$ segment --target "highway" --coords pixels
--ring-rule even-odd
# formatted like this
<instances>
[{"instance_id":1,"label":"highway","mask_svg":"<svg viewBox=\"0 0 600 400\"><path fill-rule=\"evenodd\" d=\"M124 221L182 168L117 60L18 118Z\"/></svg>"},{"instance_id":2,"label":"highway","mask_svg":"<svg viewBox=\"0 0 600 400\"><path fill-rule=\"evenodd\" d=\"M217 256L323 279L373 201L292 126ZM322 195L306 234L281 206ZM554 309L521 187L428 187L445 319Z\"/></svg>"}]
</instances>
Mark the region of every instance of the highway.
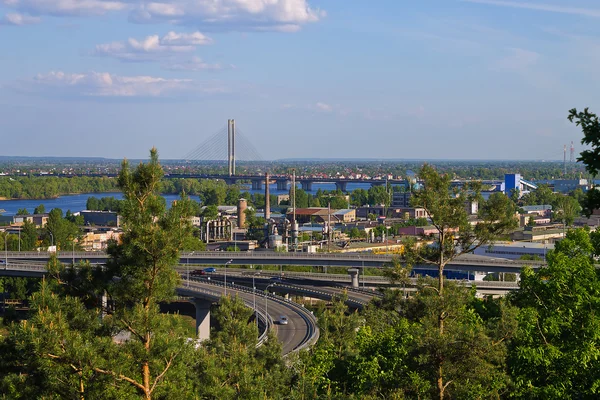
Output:
<instances>
[{"instance_id":1,"label":"highway","mask_svg":"<svg viewBox=\"0 0 600 400\"><path fill-rule=\"evenodd\" d=\"M252 308L256 298L256 308L259 313L268 314L271 320L277 322L282 314L288 317L289 323L285 325L271 324L272 329L275 329L278 339L282 344L284 355L300 350L315 343L319 336L319 332L316 319L312 314L302 306L274 295L266 296L265 304L265 294L261 291L256 290L256 297L254 297L251 289L236 285L228 285L227 292L239 296L248 307ZM178 294L182 296L201 298L212 301L218 301L225 293L225 288L221 282L200 281L192 279L188 280L183 280L177 290ZM13 276L42 277L46 272L46 265L36 265L21 263L14 263L0 266L0 276Z\"/></svg>"},{"instance_id":2,"label":"highway","mask_svg":"<svg viewBox=\"0 0 600 400\"><path fill-rule=\"evenodd\" d=\"M273 281L267 276L261 276L253 278L250 276L238 273L238 274L229 274L228 283L234 282L237 284L252 287L253 281L258 290L263 291L268 285L271 291L282 294L287 294L311 297L327 301L331 301L335 297L339 297L345 293L348 298L346 303L349 307L361 309L366 306L373 297L380 296L378 291L359 290L341 286L332 286L331 282L324 280L303 279L298 277L281 279L277 277L278 281ZM210 274L211 282L217 281L221 283L224 279L223 270L218 273ZM201 281L206 281L208 277L205 276L198 279Z\"/></svg>"},{"instance_id":3,"label":"highway","mask_svg":"<svg viewBox=\"0 0 600 400\"><path fill-rule=\"evenodd\" d=\"M315 317L307 310L295 303L281 299L273 295L268 295L266 305L264 292L256 290L256 302L257 310L266 311L274 323L272 327L276 332L278 339L282 344L283 352L284 355L304 348L314 343L318 338L319 333ZM188 287L185 281L178 289L178 293L188 296L201 294L205 291L210 291L221 296L225 296L225 287L220 283L210 283L210 282L191 279ZM251 290L236 286L228 285L228 294L234 294L242 299L246 305L252 308L255 299ZM281 325L276 323L281 315L285 315L289 321L287 325Z\"/></svg>"},{"instance_id":4,"label":"highway","mask_svg":"<svg viewBox=\"0 0 600 400\"><path fill-rule=\"evenodd\" d=\"M392 260L392 255L376 255L369 253L284 253L266 251L231 252L207 251L201 252L181 253L180 264L213 265L291 265L331 267L336 266L351 267L379 268ZM541 261L532 261L510 260L470 255L464 255L447 265L446 270L497 272L519 272L524 265L528 265L535 269L546 264ZM64 251L56 254L62 262L69 262L83 260L88 260L93 263L105 263L108 257L104 252L72 252ZM26 260L37 261L49 259L49 254L44 252L5 252L4 254L0 253L0 258L5 258L8 263L14 260ZM415 265L414 268L425 269L437 269L437 267L429 265Z\"/></svg>"}]
</instances>

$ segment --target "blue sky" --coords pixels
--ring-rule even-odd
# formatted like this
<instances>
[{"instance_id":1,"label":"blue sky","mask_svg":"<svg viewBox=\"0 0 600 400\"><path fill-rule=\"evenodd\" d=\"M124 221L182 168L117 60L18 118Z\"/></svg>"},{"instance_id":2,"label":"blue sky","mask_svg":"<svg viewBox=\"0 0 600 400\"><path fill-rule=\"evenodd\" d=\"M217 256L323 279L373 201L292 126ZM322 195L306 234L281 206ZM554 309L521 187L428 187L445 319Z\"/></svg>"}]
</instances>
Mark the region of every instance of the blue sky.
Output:
<instances>
[{"instance_id":1,"label":"blue sky","mask_svg":"<svg viewBox=\"0 0 600 400\"><path fill-rule=\"evenodd\" d=\"M570 108L588 106L600 113L598 95L600 79L600 4L595 0L167 0L0 0L0 155L31 156L59 156L146 157L149 148L156 145L163 158L181 158L224 126L228 118L235 118L238 127L266 159L323 157L343 158L561 159L563 145L574 141L578 151L581 133L565 119Z\"/></svg>"}]
</instances>

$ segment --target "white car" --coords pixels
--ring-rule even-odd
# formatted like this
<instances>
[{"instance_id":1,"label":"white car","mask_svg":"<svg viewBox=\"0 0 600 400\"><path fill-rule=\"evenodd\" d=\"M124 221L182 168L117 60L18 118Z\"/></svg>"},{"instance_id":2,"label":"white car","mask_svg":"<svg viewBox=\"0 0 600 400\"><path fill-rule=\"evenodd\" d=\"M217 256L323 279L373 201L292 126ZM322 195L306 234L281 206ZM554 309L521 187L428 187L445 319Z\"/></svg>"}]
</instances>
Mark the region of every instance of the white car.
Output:
<instances>
[{"instance_id":1,"label":"white car","mask_svg":"<svg viewBox=\"0 0 600 400\"><path fill-rule=\"evenodd\" d=\"M278 322L281 325L287 325L288 323L288 318L286 316L282 315L279 319Z\"/></svg>"}]
</instances>

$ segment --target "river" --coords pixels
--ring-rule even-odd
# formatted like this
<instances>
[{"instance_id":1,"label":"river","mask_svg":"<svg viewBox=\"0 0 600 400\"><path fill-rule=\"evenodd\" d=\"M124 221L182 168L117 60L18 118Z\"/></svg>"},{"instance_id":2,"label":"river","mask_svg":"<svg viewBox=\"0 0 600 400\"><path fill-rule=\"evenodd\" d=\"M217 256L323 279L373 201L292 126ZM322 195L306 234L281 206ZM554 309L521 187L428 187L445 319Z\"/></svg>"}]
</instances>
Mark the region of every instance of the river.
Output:
<instances>
[{"instance_id":1,"label":"river","mask_svg":"<svg viewBox=\"0 0 600 400\"><path fill-rule=\"evenodd\" d=\"M0 210L5 209L4 215L11 216L16 214L19 209L25 208L29 213L33 213L34 209L41 204L43 204L47 212L54 208L61 208L65 213L68 209L72 212L78 212L85 209L88 197L114 197L118 199L123 198L122 193L118 192L109 192L107 193L89 193L73 195L65 195L54 199L38 200L0 200ZM335 189L335 184L325 184L313 184L311 193L314 194L318 189L331 191ZM348 191L360 188L368 190L371 185L367 183L359 184L348 184ZM275 183L270 186L270 194L287 194L288 190L277 190ZM174 200L178 199L180 195L163 195L167 201L168 206ZM264 193L264 190L253 190L246 188L241 191L247 191L251 193ZM198 201L198 196L191 196L192 199Z\"/></svg>"}]
</instances>

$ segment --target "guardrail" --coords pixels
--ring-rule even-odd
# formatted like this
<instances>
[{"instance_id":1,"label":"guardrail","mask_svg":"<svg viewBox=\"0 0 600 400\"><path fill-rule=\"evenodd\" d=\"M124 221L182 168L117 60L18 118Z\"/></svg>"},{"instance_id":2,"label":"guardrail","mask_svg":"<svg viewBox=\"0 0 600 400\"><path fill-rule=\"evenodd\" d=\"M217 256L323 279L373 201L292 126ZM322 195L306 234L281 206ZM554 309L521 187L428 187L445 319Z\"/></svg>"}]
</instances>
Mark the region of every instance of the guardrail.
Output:
<instances>
[{"instance_id":1,"label":"guardrail","mask_svg":"<svg viewBox=\"0 0 600 400\"><path fill-rule=\"evenodd\" d=\"M290 289L290 290L310 295L316 295L316 297L320 296L324 296L332 299L339 294L321 290L309 289L301 286L291 285L283 283L277 283L276 287L281 287ZM348 298L347 302L351 303L360 308L365 307L368 303L358 299Z\"/></svg>"},{"instance_id":2,"label":"guardrail","mask_svg":"<svg viewBox=\"0 0 600 400\"><path fill-rule=\"evenodd\" d=\"M199 252L180 253L180 259L195 259L210 258L224 260L239 258L248 259L267 259L274 260L295 259L318 260L334 260L341 261L346 260L372 262L379 262L383 263L391 261L393 255L377 255L361 253L284 253L265 251L231 252L205 251L197 251ZM505 265L520 266L524 265L541 266L547 264L543 261L503 260L474 258L471 254L452 261L449 265L473 264L488 265ZM77 252L61 251L56 253L57 256L63 258L105 258L109 256L103 252ZM47 252L17 252L11 251L4 254L11 258L25 257L40 258L47 258L51 254Z\"/></svg>"},{"instance_id":3,"label":"guardrail","mask_svg":"<svg viewBox=\"0 0 600 400\"><path fill-rule=\"evenodd\" d=\"M382 298L384 297L382 293L376 290L372 290L360 288L357 288L349 286L340 285L336 285L336 287L348 290L349 291L366 295L370 295L374 297L378 297Z\"/></svg>"},{"instance_id":4,"label":"guardrail","mask_svg":"<svg viewBox=\"0 0 600 400\"><path fill-rule=\"evenodd\" d=\"M270 293L266 294L261 291L256 291L241 285L239 285L228 283L227 286L235 290L256 294L260 297L264 298L266 297L287 307L295 309L300 316L304 319L307 325L308 329L303 339L298 346L297 345L291 352L297 352L316 343L319 337L319 332L316 317L303 306L292 301L284 300L277 296ZM200 282L222 287L225 287L224 283L206 280L202 280L201 278L196 278L193 280ZM272 317L268 316L271 327L273 324ZM265 330L263 341L266 340L266 332Z\"/></svg>"},{"instance_id":5,"label":"guardrail","mask_svg":"<svg viewBox=\"0 0 600 400\"><path fill-rule=\"evenodd\" d=\"M253 309L260 323L261 318L262 320L264 328L260 334L257 343L257 347L263 344L267 337L268 331L273 325L273 321L271 317L265 313L260 311L258 308L254 308L254 304L252 304L248 301L244 300L244 303L249 307ZM216 286L225 286L217 282L203 281L199 279L193 278L189 280L191 282L208 284ZM217 298L221 298L222 294L218 292L213 292L206 289L193 286L194 291L199 291L203 293L211 293L215 294ZM186 285L185 289L190 289L190 287ZM235 290L240 290L237 288L232 288Z\"/></svg>"}]
</instances>

